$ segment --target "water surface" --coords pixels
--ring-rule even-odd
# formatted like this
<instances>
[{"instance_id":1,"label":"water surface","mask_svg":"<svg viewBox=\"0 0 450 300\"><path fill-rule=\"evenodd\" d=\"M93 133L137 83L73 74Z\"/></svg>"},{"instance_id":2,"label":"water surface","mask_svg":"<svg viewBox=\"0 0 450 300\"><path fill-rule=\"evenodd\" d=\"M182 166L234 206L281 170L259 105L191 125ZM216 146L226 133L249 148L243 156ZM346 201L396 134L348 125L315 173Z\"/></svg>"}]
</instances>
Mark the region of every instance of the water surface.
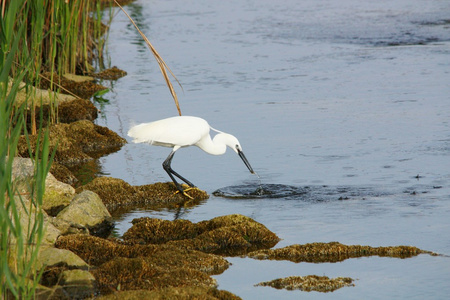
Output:
<instances>
[{"instance_id":1,"label":"water surface","mask_svg":"<svg viewBox=\"0 0 450 300\"><path fill-rule=\"evenodd\" d=\"M172 168L212 195L208 201L182 212L181 217L195 222L226 214L239 213L253 218L275 232L282 240L276 247L313 242L336 242L376 246L410 245L450 256L450 124L450 2L437 0L363 1L356 0L288 1L145 1L141 0L126 7L181 82L184 90L177 89L183 114L204 117L215 128L237 135L248 159L261 178L261 185L273 194L251 196L260 182L231 150L222 156L210 156L195 148L182 149L175 155ZM410 259L399 259L374 257L348 260L339 263L319 264L261 261L244 258L227 258L234 264L217 278L220 289L226 289L246 299L304 298L353 299L442 299L450 294L450 258L421 255ZM108 47L111 64L126 70L129 75L114 83L108 104L103 106L98 124L106 126L125 137L130 125L176 115L177 111L157 66L138 34L119 11L111 26ZM102 173L138 185L170 180L160 165L171 149L129 143L118 152L101 159ZM313 274L333 277L342 276L356 278L355 287L347 287L328 294L276 290L268 287L253 287L256 283L282 277ZM168 210L156 211L141 208L118 218L117 233L121 236L130 226L131 219L146 216L173 219L176 212Z\"/></svg>"}]
</instances>

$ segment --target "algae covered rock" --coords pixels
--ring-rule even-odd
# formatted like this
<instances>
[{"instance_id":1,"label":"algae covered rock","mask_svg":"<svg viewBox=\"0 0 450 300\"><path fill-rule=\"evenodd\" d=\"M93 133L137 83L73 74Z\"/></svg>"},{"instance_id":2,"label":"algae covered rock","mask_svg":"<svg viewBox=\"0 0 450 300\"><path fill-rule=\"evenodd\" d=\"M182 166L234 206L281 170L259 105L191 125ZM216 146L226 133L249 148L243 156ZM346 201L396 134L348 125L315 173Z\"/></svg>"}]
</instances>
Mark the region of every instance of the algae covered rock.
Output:
<instances>
[{"instance_id":1,"label":"algae covered rock","mask_svg":"<svg viewBox=\"0 0 450 300\"><path fill-rule=\"evenodd\" d=\"M77 178L73 174L67 167L61 164L53 162L50 169L50 173L58 180L69 185L74 186L79 182Z\"/></svg>"},{"instance_id":2,"label":"algae covered rock","mask_svg":"<svg viewBox=\"0 0 450 300\"><path fill-rule=\"evenodd\" d=\"M240 300L241 298L227 291L219 290L216 288L195 287L174 287L158 289L149 291L150 290L134 290L118 292L109 295L101 296L95 299L102 300L132 300L151 299L155 300L170 299L191 299L214 300Z\"/></svg>"},{"instance_id":3,"label":"algae covered rock","mask_svg":"<svg viewBox=\"0 0 450 300\"><path fill-rule=\"evenodd\" d=\"M61 211L55 218L83 226L89 229L90 234L107 237L113 228L113 224L111 220L111 216L98 195L90 191L83 191L83 192L75 196L70 205Z\"/></svg>"},{"instance_id":4,"label":"algae covered rock","mask_svg":"<svg viewBox=\"0 0 450 300\"><path fill-rule=\"evenodd\" d=\"M50 150L56 149L54 161L67 166L78 164L89 161L106 154L116 151L127 142L126 140L119 136L114 132L105 127L93 124L91 121L83 120L67 124L56 124L50 127L49 132L49 138ZM20 136L18 146L18 154L23 157L29 157L29 150L26 136ZM37 148L43 145L37 145L38 138L38 134L28 136L33 156Z\"/></svg>"},{"instance_id":5,"label":"algae covered rock","mask_svg":"<svg viewBox=\"0 0 450 300\"><path fill-rule=\"evenodd\" d=\"M114 66L110 68L102 71L92 75L96 78L111 80L116 80L127 75L127 72L120 69L115 66Z\"/></svg>"},{"instance_id":6,"label":"algae covered rock","mask_svg":"<svg viewBox=\"0 0 450 300\"><path fill-rule=\"evenodd\" d=\"M340 288L347 286L354 286L352 278L344 277L330 278L326 276L309 275L307 276L293 276L285 278L276 279L271 281L258 283L254 286L269 286L278 289L296 290L300 290L310 292L310 291L325 292L332 292Z\"/></svg>"},{"instance_id":7,"label":"algae covered rock","mask_svg":"<svg viewBox=\"0 0 450 300\"><path fill-rule=\"evenodd\" d=\"M208 221L203 221L196 224L186 220L180 220L170 221L151 218L141 218L133 220L133 225L123 236L124 240L135 243L154 244L166 243L189 249L198 250L213 253L223 253L239 255L253 249L273 247L280 239L263 225L247 217L238 214L218 217Z\"/></svg>"},{"instance_id":8,"label":"algae covered rock","mask_svg":"<svg viewBox=\"0 0 450 300\"><path fill-rule=\"evenodd\" d=\"M104 90L107 88L94 82L93 83L94 78L89 76L83 76L72 74L66 74L63 76L57 76L48 72L42 74L43 79L40 82L40 88L45 90L52 89L60 89L61 93L67 94L68 93L74 94L82 98L87 99L89 98L98 91Z\"/></svg>"},{"instance_id":9,"label":"algae covered rock","mask_svg":"<svg viewBox=\"0 0 450 300\"><path fill-rule=\"evenodd\" d=\"M105 239L87 235L70 235L66 236L61 236L56 243L56 247L63 249L67 249L79 255L83 260L92 265L98 266L111 260L117 257L124 257L128 258L145 257L147 261L159 266L166 268L190 268L212 275L221 273L228 268L229 264L224 258L218 256L197 251L184 249L171 245L147 245L133 244L129 245L119 240Z\"/></svg>"},{"instance_id":10,"label":"algae covered rock","mask_svg":"<svg viewBox=\"0 0 450 300\"><path fill-rule=\"evenodd\" d=\"M77 191L90 190L97 193L111 212L117 209L126 209L126 207L132 205L145 204L153 207L170 206L170 205L183 204L186 202L186 197L175 192L177 191L173 183L158 183L140 186L133 186L120 179L108 177L97 177L92 181L85 185L78 188ZM205 192L200 190L196 190L188 193L194 198L193 202L206 199L210 196Z\"/></svg>"},{"instance_id":11,"label":"algae covered rock","mask_svg":"<svg viewBox=\"0 0 450 300\"><path fill-rule=\"evenodd\" d=\"M203 272L188 268L164 268L156 265L146 258L141 257L135 258L127 258L119 257L101 265L92 272L96 279L101 292L108 293L119 290L156 289L167 287L181 287L190 286L213 287L217 286L216 280Z\"/></svg>"},{"instance_id":12,"label":"algae covered rock","mask_svg":"<svg viewBox=\"0 0 450 300\"><path fill-rule=\"evenodd\" d=\"M139 201L141 196L138 190L123 180L115 178L104 176L106 177L98 177L93 180L85 185L82 186L77 189L78 192L85 190L89 190L97 193L102 200L105 205L111 210L120 205L127 205L135 203Z\"/></svg>"},{"instance_id":13,"label":"algae covered rock","mask_svg":"<svg viewBox=\"0 0 450 300\"><path fill-rule=\"evenodd\" d=\"M70 123L81 120L85 120L94 121L98 116L98 110L91 101L80 99L68 101L62 103L58 105L57 110L58 108L58 116L59 122L64 123Z\"/></svg>"},{"instance_id":14,"label":"algae covered rock","mask_svg":"<svg viewBox=\"0 0 450 300\"><path fill-rule=\"evenodd\" d=\"M351 258L355 258L369 256L394 257L399 258L405 258L415 256L423 253L432 254L432 252L419 249L419 248L411 246L374 247L357 245L346 245L336 242L332 242L328 243L312 243L301 245L297 244L288 246L283 248L273 249L263 249L248 253L248 257L256 259L288 260L295 262L312 262L316 263L323 262L339 262Z\"/></svg>"}]
</instances>

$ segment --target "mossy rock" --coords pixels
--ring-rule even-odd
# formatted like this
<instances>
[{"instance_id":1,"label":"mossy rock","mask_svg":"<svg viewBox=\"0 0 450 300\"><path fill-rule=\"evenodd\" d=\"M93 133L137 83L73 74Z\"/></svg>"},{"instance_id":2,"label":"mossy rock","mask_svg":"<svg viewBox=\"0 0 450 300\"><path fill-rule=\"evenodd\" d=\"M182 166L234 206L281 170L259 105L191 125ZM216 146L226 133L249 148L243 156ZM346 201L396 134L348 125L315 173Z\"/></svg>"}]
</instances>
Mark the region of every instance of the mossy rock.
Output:
<instances>
[{"instance_id":1,"label":"mossy rock","mask_svg":"<svg viewBox=\"0 0 450 300\"><path fill-rule=\"evenodd\" d=\"M47 72L42 74L43 79L40 82L40 88L46 90L50 89L57 90L64 94L73 94L84 99L87 99L94 95L98 91L107 89L103 86L92 81L94 78L87 76L79 76L68 74L61 77L51 73ZM54 82L50 82L51 79Z\"/></svg>"},{"instance_id":2,"label":"mossy rock","mask_svg":"<svg viewBox=\"0 0 450 300\"><path fill-rule=\"evenodd\" d=\"M72 99L74 100L69 100L55 104L50 105L48 104L44 104L39 107L34 108L34 112L29 108L26 114L26 121L28 132L31 132L32 124L40 125L44 128L55 123L70 123L82 120L94 121L98 116L98 110L91 101L80 99ZM49 120L53 120L56 118L57 122L49 123ZM41 123L41 108L42 110L42 125Z\"/></svg>"},{"instance_id":3,"label":"mossy rock","mask_svg":"<svg viewBox=\"0 0 450 300\"><path fill-rule=\"evenodd\" d=\"M109 80L116 80L127 75L127 72L119 69L115 66L113 66L113 67L91 75L97 78Z\"/></svg>"},{"instance_id":4,"label":"mossy rock","mask_svg":"<svg viewBox=\"0 0 450 300\"><path fill-rule=\"evenodd\" d=\"M157 183L140 186L132 186L126 182L120 179L108 177L98 177L89 183L78 188L77 191L88 190L96 192L111 212L117 209L127 209L126 206L137 205L146 205L154 207L163 207L188 204L188 206L196 204L199 201L207 199L210 196L204 191L197 189L188 192L195 200L188 199L179 193L178 193L173 183Z\"/></svg>"},{"instance_id":5,"label":"mossy rock","mask_svg":"<svg viewBox=\"0 0 450 300\"><path fill-rule=\"evenodd\" d=\"M168 269L155 265L151 259L143 257L129 258L118 257L101 265L92 272L102 293L108 293L119 290L131 290L144 289L151 290L169 287L199 286L209 288L218 286L216 280L205 273L191 268L172 268Z\"/></svg>"},{"instance_id":6,"label":"mossy rock","mask_svg":"<svg viewBox=\"0 0 450 300\"><path fill-rule=\"evenodd\" d=\"M68 124L57 124L50 127L49 135L50 151L57 147L54 160L56 162L68 166L79 164L118 150L122 146L126 143L126 140L119 136L108 128L96 125L91 122L86 120L82 120ZM18 149L18 154L23 157L28 157L29 153L27 141L25 137L21 136L19 140ZM33 156L36 151L38 138L38 134L28 136L30 143L31 149Z\"/></svg>"},{"instance_id":7,"label":"mossy rock","mask_svg":"<svg viewBox=\"0 0 450 300\"><path fill-rule=\"evenodd\" d=\"M133 226L123 235L124 240L132 240L136 243L153 244L161 244L173 240L178 240L191 239L197 237L203 231L197 225L187 220L177 220L173 221L144 217L135 219L132 222Z\"/></svg>"},{"instance_id":8,"label":"mossy rock","mask_svg":"<svg viewBox=\"0 0 450 300\"><path fill-rule=\"evenodd\" d=\"M135 243L154 244L166 243L189 249L198 250L206 252L233 255L239 255L251 250L273 247L280 239L263 225L247 217L236 214L214 218L209 221L203 221L195 224L186 220L180 220L170 221L151 218L141 218L133 220L133 225L123 236L124 240Z\"/></svg>"},{"instance_id":9,"label":"mossy rock","mask_svg":"<svg viewBox=\"0 0 450 300\"><path fill-rule=\"evenodd\" d=\"M91 101L80 99L76 99L78 100L68 101L64 102L58 105L57 110L58 108L58 116L59 122L64 123L70 123L81 120L85 120L94 121L98 116L98 110Z\"/></svg>"},{"instance_id":10,"label":"mossy rock","mask_svg":"<svg viewBox=\"0 0 450 300\"><path fill-rule=\"evenodd\" d=\"M98 194L109 210L113 208L120 205L128 205L139 202L141 196L138 190L123 180L115 178L109 177L98 177L85 185L78 187L76 192L80 192L84 190L89 190L94 192Z\"/></svg>"},{"instance_id":11,"label":"mossy rock","mask_svg":"<svg viewBox=\"0 0 450 300\"><path fill-rule=\"evenodd\" d=\"M434 253L411 246L374 247L357 245L346 245L336 242L332 242L328 243L312 243L301 245L297 244L288 246L283 248L258 250L247 254L249 255L247 256L255 259L286 260L297 262L311 262L315 263L328 262L339 262L350 258L354 258L370 256L405 258L416 256L420 254L425 253L434 255Z\"/></svg>"},{"instance_id":12,"label":"mossy rock","mask_svg":"<svg viewBox=\"0 0 450 300\"><path fill-rule=\"evenodd\" d=\"M353 279L348 277L344 277L330 278L326 276L309 275L307 276L293 276L285 278L276 279L271 281L258 283L254 286L269 286L278 289L296 290L300 290L310 292L310 291L325 292L332 292L343 287L348 286L354 286Z\"/></svg>"},{"instance_id":13,"label":"mossy rock","mask_svg":"<svg viewBox=\"0 0 450 300\"><path fill-rule=\"evenodd\" d=\"M172 245L153 245L127 244L118 240L108 239L104 239L87 235L70 235L60 237L57 241L56 247L69 250L76 254L89 264L98 266L111 260L117 257L124 257L128 258L145 257L153 264L167 269L184 267L194 269L210 275L221 274L230 264L222 257L197 251L183 249Z\"/></svg>"},{"instance_id":14,"label":"mossy rock","mask_svg":"<svg viewBox=\"0 0 450 300\"><path fill-rule=\"evenodd\" d=\"M155 300L170 299L180 300L189 299L216 300L239 300L241 298L227 291L221 290L215 288L193 287L171 287L148 291L149 290L136 290L119 292L95 298L99 300L132 300L151 299Z\"/></svg>"},{"instance_id":15,"label":"mossy rock","mask_svg":"<svg viewBox=\"0 0 450 300\"><path fill-rule=\"evenodd\" d=\"M78 180L69 169L65 166L61 164L54 162L53 162L49 171L57 180L70 185L73 186L77 184Z\"/></svg>"}]
</instances>

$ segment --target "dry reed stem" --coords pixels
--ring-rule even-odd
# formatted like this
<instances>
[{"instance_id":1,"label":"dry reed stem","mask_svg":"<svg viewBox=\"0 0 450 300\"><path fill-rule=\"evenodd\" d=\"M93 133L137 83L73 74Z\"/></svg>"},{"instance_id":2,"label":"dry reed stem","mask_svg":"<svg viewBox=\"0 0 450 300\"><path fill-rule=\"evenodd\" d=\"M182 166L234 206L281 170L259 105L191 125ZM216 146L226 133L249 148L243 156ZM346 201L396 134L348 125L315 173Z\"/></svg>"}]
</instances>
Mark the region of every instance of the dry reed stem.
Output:
<instances>
[{"instance_id":1,"label":"dry reed stem","mask_svg":"<svg viewBox=\"0 0 450 300\"><path fill-rule=\"evenodd\" d=\"M174 100L179 114L181 117L181 111L176 93L171 82L167 73L168 70L169 72L177 82L182 89L181 84L173 73L156 50L147 38L134 21L118 2L114 0L115 4L123 11L140 34L145 41L155 58L158 64L162 74L165 80L167 85Z\"/></svg>"}]
</instances>

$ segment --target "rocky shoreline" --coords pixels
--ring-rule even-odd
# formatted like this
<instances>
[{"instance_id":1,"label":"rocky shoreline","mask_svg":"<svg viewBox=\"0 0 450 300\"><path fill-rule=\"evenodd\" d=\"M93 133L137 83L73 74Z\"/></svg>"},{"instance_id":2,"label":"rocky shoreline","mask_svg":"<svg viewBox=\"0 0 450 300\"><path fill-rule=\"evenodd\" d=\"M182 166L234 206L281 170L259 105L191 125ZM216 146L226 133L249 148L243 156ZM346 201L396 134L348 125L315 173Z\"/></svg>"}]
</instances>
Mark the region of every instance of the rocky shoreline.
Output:
<instances>
[{"instance_id":1,"label":"rocky shoreline","mask_svg":"<svg viewBox=\"0 0 450 300\"><path fill-rule=\"evenodd\" d=\"M217 290L217 281L210 276L225 272L229 265L224 256L243 256L255 259L289 260L295 262L334 262L357 257L374 255L404 258L422 254L436 254L409 246L388 247L348 246L336 242L293 245L284 248L272 249L280 238L261 224L243 215L228 215L196 223L185 220L168 221L149 218L133 219L133 226L120 238L111 237L111 232L114 227L111 214L120 215L137 204L155 208L193 206L210 197L206 192L197 189L192 195L194 200L187 202L184 196L176 193L176 187L171 183L157 183L135 187L120 179L105 177L98 177L84 185L70 170L78 165L95 160L103 155L116 151L126 144L126 140L107 128L93 124L98 112L91 102L77 97L64 95L57 104L59 123L50 126L50 149L56 149L54 163L47 177L43 205L46 233L39 253L37 268L44 268L37 295L39 299L79 299L88 298L111 299L172 298L241 299L227 291ZM34 166L26 140L23 136L18 145L19 156L14 159L13 181L21 197L15 197L18 207L23 203L22 220L24 228L28 222L32 199L28 199L33 185ZM354 285L351 278L341 277L333 279L323 276L310 275L275 280L257 285L308 291L330 292L342 287ZM29 136L32 154L36 150L37 136ZM65 78L66 87L83 85ZM88 86L93 91L97 90L90 79Z\"/></svg>"}]
</instances>

